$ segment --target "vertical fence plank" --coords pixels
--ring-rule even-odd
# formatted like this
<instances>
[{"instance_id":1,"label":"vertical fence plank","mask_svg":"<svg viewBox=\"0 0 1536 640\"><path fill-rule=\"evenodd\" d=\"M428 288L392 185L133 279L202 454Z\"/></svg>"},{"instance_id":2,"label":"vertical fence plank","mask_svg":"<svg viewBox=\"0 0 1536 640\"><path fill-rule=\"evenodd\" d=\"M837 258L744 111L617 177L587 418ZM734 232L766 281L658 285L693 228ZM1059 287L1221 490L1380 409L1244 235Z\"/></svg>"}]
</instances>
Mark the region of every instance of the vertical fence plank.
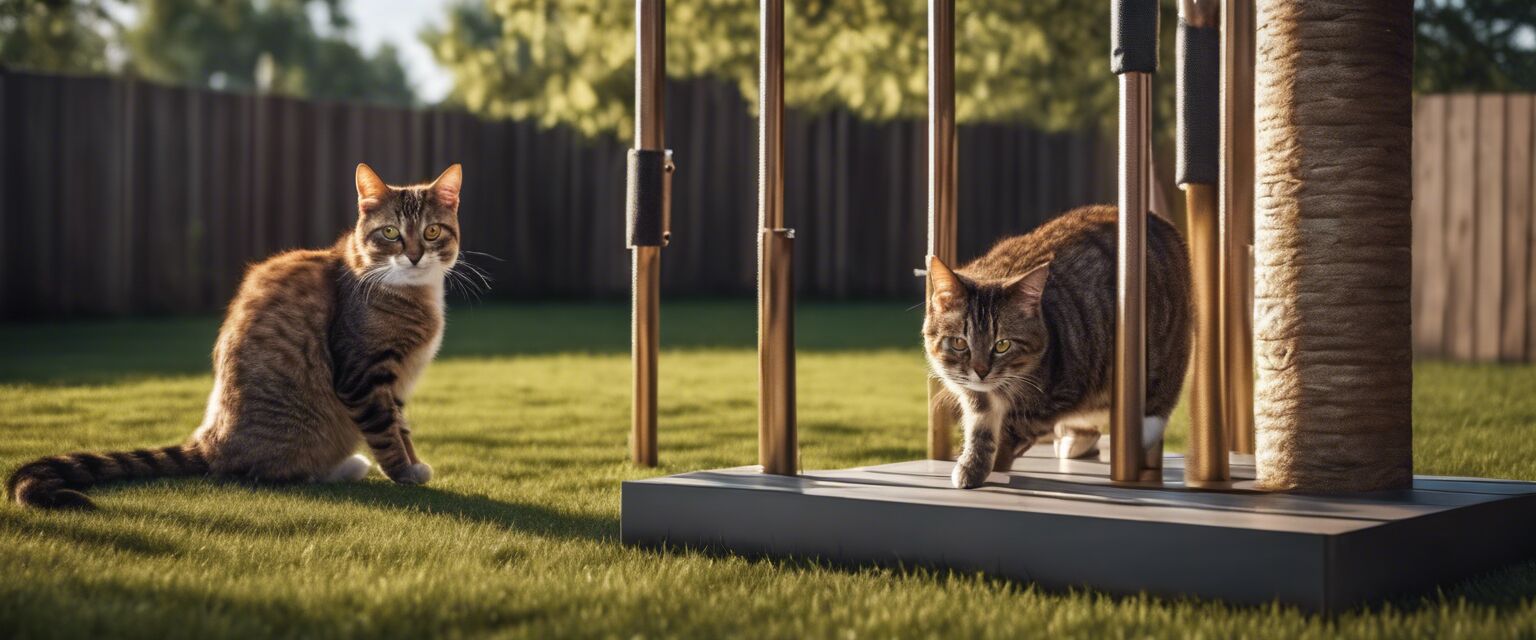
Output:
<instances>
[{"instance_id":1,"label":"vertical fence plank","mask_svg":"<svg viewBox=\"0 0 1536 640\"><path fill-rule=\"evenodd\" d=\"M0 234L0 309L12 309L17 307L17 301L12 298L10 256L20 252L12 247L11 233ZM11 120L9 116L8 102L12 95L9 88L10 71L0 67L0 150L12 150L9 131ZM15 188L11 183L8 162L9 153L0 152L0 194L12 194ZM9 197L0 197L0 229L13 229L10 220Z\"/></svg>"},{"instance_id":2,"label":"vertical fence plank","mask_svg":"<svg viewBox=\"0 0 1536 640\"><path fill-rule=\"evenodd\" d=\"M1500 359L1507 362L1516 362L1525 360L1527 334L1526 312L1529 302L1528 262L1530 246L1528 240L1531 221L1532 191L1531 180L1533 100L1532 95L1510 95L1506 104L1506 150L1503 175L1504 197L1504 268L1502 302L1502 331L1500 345Z\"/></svg>"},{"instance_id":3,"label":"vertical fence plank","mask_svg":"<svg viewBox=\"0 0 1536 640\"><path fill-rule=\"evenodd\" d=\"M1477 97L1469 93L1450 96L1448 119L1447 226L1447 252L1450 287L1450 302L1445 331L1447 354L1458 360L1472 360L1475 354L1474 346L1476 277L1475 264L1476 191Z\"/></svg>"},{"instance_id":4,"label":"vertical fence plank","mask_svg":"<svg viewBox=\"0 0 1536 640\"><path fill-rule=\"evenodd\" d=\"M1500 347L1502 303L1504 211L1503 193L1504 173L1503 167L1505 134L1504 121L1504 96L1500 94L1483 94L1478 97L1476 200L1476 299L1474 348L1477 360L1490 363L1499 359Z\"/></svg>"},{"instance_id":5,"label":"vertical fence plank","mask_svg":"<svg viewBox=\"0 0 1536 640\"><path fill-rule=\"evenodd\" d=\"M1425 357L1442 357L1445 353L1445 327L1449 289L1449 274L1446 255L1447 237L1446 219L1446 98L1442 96L1421 96L1415 105L1414 132L1413 264L1414 346L1416 354Z\"/></svg>"},{"instance_id":6,"label":"vertical fence plank","mask_svg":"<svg viewBox=\"0 0 1536 640\"><path fill-rule=\"evenodd\" d=\"M1532 132L1530 172L1526 174L1525 181L1530 187L1530 202L1525 214L1530 222L1527 227L1529 239L1527 254L1527 289L1526 332L1527 336L1525 358L1525 362L1536 362L1536 105L1533 103L1531 125ZM1530 98L1536 103L1536 97Z\"/></svg>"},{"instance_id":7,"label":"vertical fence plank","mask_svg":"<svg viewBox=\"0 0 1536 640\"><path fill-rule=\"evenodd\" d=\"M69 182L60 189L57 209L48 216L57 220L61 232L58 237L60 253L64 258L63 268L58 275L60 312L66 314L90 313L95 311L91 303L95 279L90 266L90 256L96 255L96 242L101 236L84 231L92 228L93 211L100 205L93 198L99 191L95 186L103 178L97 174L98 166L90 161L99 127L96 116L106 106L95 100L97 87L105 87L105 81L88 77L77 82L65 82L61 84L60 116L71 125L60 132L59 142L60 166L70 168Z\"/></svg>"},{"instance_id":8,"label":"vertical fence plank","mask_svg":"<svg viewBox=\"0 0 1536 640\"><path fill-rule=\"evenodd\" d=\"M184 108L182 158L187 170L179 186L182 188L184 229L181 267L186 276L178 306L187 312L205 309L212 304L205 296L207 272L206 247L204 243L207 234L203 191L207 178L201 152L206 146L203 134L202 92L187 90L181 92L180 99Z\"/></svg>"},{"instance_id":9,"label":"vertical fence plank","mask_svg":"<svg viewBox=\"0 0 1536 640\"><path fill-rule=\"evenodd\" d=\"M19 109L13 110L28 114L28 125L21 128L16 141L22 152L5 151L14 158L25 158L26 162L17 163L16 167L21 188L6 194L21 211L48 212L44 215L17 216L13 220L15 227L7 230L7 234L21 239L30 254L17 262L12 270L20 281L21 303L16 308L27 315L52 315L58 312L57 298L48 292L55 290L49 275L55 271L54 259L56 255L54 227L57 208L55 183L59 174L56 164L57 141L60 130L57 88L60 79L33 76L26 79L26 89L20 91Z\"/></svg>"}]
</instances>

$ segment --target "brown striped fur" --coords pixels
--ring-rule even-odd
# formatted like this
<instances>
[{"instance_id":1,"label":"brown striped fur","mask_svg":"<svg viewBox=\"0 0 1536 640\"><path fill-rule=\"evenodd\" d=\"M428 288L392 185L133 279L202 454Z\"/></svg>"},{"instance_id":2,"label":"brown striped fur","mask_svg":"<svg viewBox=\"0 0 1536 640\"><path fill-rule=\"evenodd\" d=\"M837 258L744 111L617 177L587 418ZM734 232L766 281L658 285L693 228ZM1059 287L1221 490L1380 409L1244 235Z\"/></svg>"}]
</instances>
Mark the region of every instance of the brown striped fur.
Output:
<instances>
[{"instance_id":1,"label":"brown striped fur","mask_svg":"<svg viewBox=\"0 0 1536 640\"><path fill-rule=\"evenodd\" d=\"M457 263L459 242L458 205L462 170L455 164L432 183L403 187L387 186L367 165L358 165L359 216L353 229L329 249L288 251L251 267L230 306L213 352L214 384L203 422L184 445L122 453L77 453L45 458L22 465L6 483L10 498L25 506L48 508L92 508L82 489L117 480L171 476L208 475L268 482L304 482L361 478L371 465L354 453L365 442L386 475L399 483L424 483L432 470L416 456L402 407L439 346L444 325L444 277Z\"/></svg>"},{"instance_id":2,"label":"brown striped fur","mask_svg":"<svg viewBox=\"0 0 1536 640\"><path fill-rule=\"evenodd\" d=\"M1081 430L1100 427L1108 406L1113 367L1116 273L1116 208L1111 206L1090 206L1068 212L1028 234L1001 240L985 255L956 270L932 258L929 267L930 290L923 333L929 368L959 403L964 419L964 443L952 480L960 489L981 485L990 470L1008 468L1015 457L1052 431L1063 437L1088 438ZM1146 286L1147 354L1146 411L1149 437L1158 437L1180 394L1189 355L1192 312L1187 252L1178 231L1163 218L1149 214L1147 228ZM997 350L1000 340L1007 341L1003 352Z\"/></svg>"}]
</instances>

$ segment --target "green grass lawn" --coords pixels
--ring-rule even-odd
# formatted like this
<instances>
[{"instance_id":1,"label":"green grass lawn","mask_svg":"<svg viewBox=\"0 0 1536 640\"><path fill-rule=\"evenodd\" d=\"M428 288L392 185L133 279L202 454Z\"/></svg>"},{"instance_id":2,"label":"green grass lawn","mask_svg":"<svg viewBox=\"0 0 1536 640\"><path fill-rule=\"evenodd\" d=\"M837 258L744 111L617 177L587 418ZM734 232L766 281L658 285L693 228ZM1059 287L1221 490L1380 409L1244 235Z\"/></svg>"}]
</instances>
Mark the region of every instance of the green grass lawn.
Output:
<instances>
[{"instance_id":1,"label":"green grass lawn","mask_svg":"<svg viewBox=\"0 0 1536 640\"><path fill-rule=\"evenodd\" d=\"M1532 637L1536 632L1536 564L1527 564L1378 609L1322 619L1279 607L1239 608L1216 603L1053 593L977 575L879 569L849 570L811 563L631 549L618 544L621 480L755 462L755 374L752 308L740 303L683 303L664 308L659 469L638 469L626 463L629 404L627 309L614 305L485 306L453 311L443 352L408 410L420 453L437 471L428 487L398 487L376 476L362 483L258 489L201 480L168 480L96 489L97 513L38 513L0 506L0 636L367 636L383 635L888 637L895 636L998 637ZM207 362L215 318L0 326L0 466L6 474L31 457L80 449L116 449L177 442L197 426L211 382ZM921 457L924 432L924 373L914 341L921 315L895 304L803 305L800 317L799 417L805 467L842 467ZM1536 479L1536 367L1481 367L1422 364L1417 367L1415 458L1420 473ZM1182 447L1184 423L1176 416L1169 449Z\"/></svg>"}]
</instances>

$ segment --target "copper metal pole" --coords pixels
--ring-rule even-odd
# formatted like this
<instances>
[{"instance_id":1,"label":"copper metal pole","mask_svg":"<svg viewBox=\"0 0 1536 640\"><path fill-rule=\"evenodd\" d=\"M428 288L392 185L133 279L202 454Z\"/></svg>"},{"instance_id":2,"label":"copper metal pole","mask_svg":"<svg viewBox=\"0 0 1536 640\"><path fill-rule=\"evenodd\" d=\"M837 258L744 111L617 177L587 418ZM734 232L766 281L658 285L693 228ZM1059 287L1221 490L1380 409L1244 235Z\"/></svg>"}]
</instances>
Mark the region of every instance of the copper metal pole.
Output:
<instances>
[{"instance_id":1,"label":"copper metal pole","mask_svg":"<svg viewBox=\"0 0 1536 640\"><path fill-rule=\"evenodd\" d=\"M1145 236L1150 178L1146 159L1150 143L1151 73L1131 71L1119 75L1119 214L1117 240L1117 279L1114 376L1111 403L1111 478L1119 483L1157 479L1142 472L1150 470L1142 442L1145 396Z\"/></svg>"},{"instance_id":2,"label":"copper metal pole","mask_svg":"<svg viewBox=\"0 0 1536 640\"><path fill-rule=\"evenodd\" d=\"M1189 382L1190 432L1185 469L1186 485L1229 480L1228 446L1223 425L1223 387L1221 377L1219 269L1220 255L1217 212L1217 189L1211 184L1187 184L1185 188L1188 239L1195 315L1194 338Z\"/></svg>"},{"instance_id":3,"label":"copper metal pole","mask_svg":"<svg viewBox=\"0 0 1536 640\"><path fill-rule=\"evenodd\" d=\"M928 255L955 267L957 214L957 165L954 70L954 0L928 0L928 21L929 62L928 69ZM944 389L938 380L930 378L928 385L928 455L930 459L943 460L953 459L951 440L957 420L957 406L941 402ZM933 295L930 286L925 295Z\"/></svg>"},{"instance_id":4,"label":"copper metal pole","mask_svg":"<svg viewBox=\"0 0 1536 640\"><path fill-rule=\"evenodd\" d=\"M1228 445L1224 428L1220 317L1220 251L1217 190L1220 168L1219 138L1220 26L1218 0L1181 0L1177 48L1178 62L1177 94L1178 182L1185 191L1188 241L1194 314L1193 343L1189 380L1190 434L1185 463L1185 483L1193 487L1230 480Z\"/></svg>"},{"instance_id":5,"label":"copper metal pole","mask_svg":"<svg viewBox=\"0 0 1536 640\"><path fill-rule=\"evenodd\" d=\"M783 227L783 139L782 128L784 107L783 90L783 0L762 0L760 5L759 124L759 227L766 229L777 229Z\"/></svg>"},{"instance_id":6,"label":"copper metal pole","mask_svg":"<svg viewBox=\"0 0 1536 640\"><path fill-rule=\"evenodd\" d=\"M762 271L760 290L759 343L760 387L759 410L759 461L765 473L781 475L796 475L798 468L795 393L795 354L794 350L792 258L794 231L789 229L761 229L760 237Z\"/></svg>"},{"instance_id":7,"label":"copper metal pole","mask_svg":"<svg viewBox=\"0 0 1536 640\"><path fill-rule=\"evenodd\" d=\"M795 407L793 324L793 292L791 262L794 232L784 228L783 195L783 0L762 0L760 7L759 180L759 281L758 285L759 425L759 459L765 473L793 476L797 472L798 454Z\"/></svg>"},{"instance_id":8,"label":"copper metal pole","mask_svg":"<svg viewBox=\"0 0 1536 640\"><path fill-rule=\"evenodd\" d=\"M1220 193L1220 287L1223 378L1226 382L1223 409L1229 445L1234 452L1254 453L1254 344L1252 298L1253 278L1251 251L1254 235L1254 126L1254 8L1252 0L1224 0L1221 12L1221 164L1218 188Z\"/></svg>"},{"instance_id":9,"label":"copper metal pole","mask_svg":"<svg viewBox=\"0 0 1536 640\"><path fill-rule=\"evenodd\" d=\"M660 246L633 246L632 251L632 365L633 395L631 453L634 464L650 467L657 465L657 361L659 349L659 310ZM665 21L664 0L636 0L635 9L636 34L635 149L664 150L663 85L665 77Z\"/></svg>"}]
</instances>

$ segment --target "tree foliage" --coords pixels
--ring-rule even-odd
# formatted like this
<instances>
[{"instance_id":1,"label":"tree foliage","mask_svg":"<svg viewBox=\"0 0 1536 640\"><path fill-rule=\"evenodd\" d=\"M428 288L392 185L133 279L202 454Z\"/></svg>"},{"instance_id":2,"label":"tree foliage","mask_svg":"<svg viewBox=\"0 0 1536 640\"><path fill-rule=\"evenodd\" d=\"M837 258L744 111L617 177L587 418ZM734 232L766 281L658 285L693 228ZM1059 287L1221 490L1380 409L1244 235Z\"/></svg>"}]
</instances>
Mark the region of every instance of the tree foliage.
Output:
<instances>
[{"instance_id":1,"label":"tree foliage","mask_svg":"<svg viewBox=\"0 0 1536 640\"><path fill-rule=\"evenodd\" d=\"M125 33L130 70L144 77L175 84L241 90L266 89L281 94L328 99L344 99L404 105L415 100L396 50L387 44L370 56L362 52L346 37L350 24L338 0L266 0L262 2L221 0L139 0L137 21ZM327 19L317 26L310 16L320 13Z\"/></svg>"},{"instance_id":2,"label":"tree foliage","mask_svg":"<svg viewBox=\"0 0 1536 640\"><path fill-rule=\"evenodd\" d=\"M109 41L116 33L118 28L101 0L0 0L0 64L46 72L65 73L102 72L108 69L106 53Z\"/></svg>"},{"instance_id":3,"label":"tree foliage","mask_svg":"<svg viewBox=\"0 0 1536 640\"><path fill-rule=\"evenodd\" d=\"M343 11L343 0L0 0L0 64L53 73L102 73L120 70L153 80L178 85L250 91L260 89L301 97L356 100L399 105L411 105L415 99L396 49L388 44L368 56L349 40L350 21ZM114 13L133 16L126 27L114 20ZM120 53L121 69L112 64L109 51Z\"/></svg>"},{"instance_id":4,"label":"tree foliage","mask_svg":"<svg viewBox=\"0 0 1536 640\"><path fill-rule=\"evenodd\" d=\"M1536 91L1536 4L1527 0L1416 0L1415 89L1421 92L1478 91Z\"/></svg>"},{"instance_id":5,"label":"tree foliage","mask_svg":"<svg viewBox=\"0 0 1536 640\"><path fill-rule=\"evenodd\" d=\"M535 118L546 124L570 124L588 132L628 132L633 84L633 16L630 3L610 0L488 0L483 3L465 2L453 8L445 27L423 34L437 58L456 78L451 99L478 113L498 117ZM961 121L1015 121L1055 130L1107 124L1113 120L1117 84L1107 70L1108 3L1096 0L967 0L958 4L956 19L957 115ZM786 10L785 82L787 104L804 109L844 108L866 119L923 117L926 105L926 17L924 0L789 0ZM1489 91L1536 90L1536 5L1526 0L1417 0L1416 89L1420 91L1482 90ZM675 78L714 76L736 84L747 101L755 101L757 66L757 2L753 0L673 0L668 7L668 73ZM1172 106L1174 2L1163 1L1163 72L1157 78L1157 122L1167 123Z\"/></svg>"},{"instance_id":6,"label":"tree foliage","mask_svg":"<svg viewBox=\"0 0 1536 640\"><path fill-rule=\"evenodd\" d=\"M634 27L630 5L606 0L489 0L483 5L465 3L454 7L444 27L423 34L438 59L456 78L452 99L481 115L537 118L547 124L565 123L587 131L628 132L633 85ZM985 1L961 2L956 15L957 116L963 121L1022 121L1053 130L1103 123L1113 117L1116 83L1108 68L1108 3L1077 0ZM845 108L866 119L922 117L926 110L926 6L924 0L791 0L785 10L785 102L801 109ZM752 0L688 0L668 3L668 75L675 78L714 76L736 84L749 102L757 94L757 3ZM1167 63L1171 64L1174 17L1172 2L1165 2L1164 34ZM1159 110L1171 109L1171 92L1163 100Z\"/></svg>"}]
</instances>

